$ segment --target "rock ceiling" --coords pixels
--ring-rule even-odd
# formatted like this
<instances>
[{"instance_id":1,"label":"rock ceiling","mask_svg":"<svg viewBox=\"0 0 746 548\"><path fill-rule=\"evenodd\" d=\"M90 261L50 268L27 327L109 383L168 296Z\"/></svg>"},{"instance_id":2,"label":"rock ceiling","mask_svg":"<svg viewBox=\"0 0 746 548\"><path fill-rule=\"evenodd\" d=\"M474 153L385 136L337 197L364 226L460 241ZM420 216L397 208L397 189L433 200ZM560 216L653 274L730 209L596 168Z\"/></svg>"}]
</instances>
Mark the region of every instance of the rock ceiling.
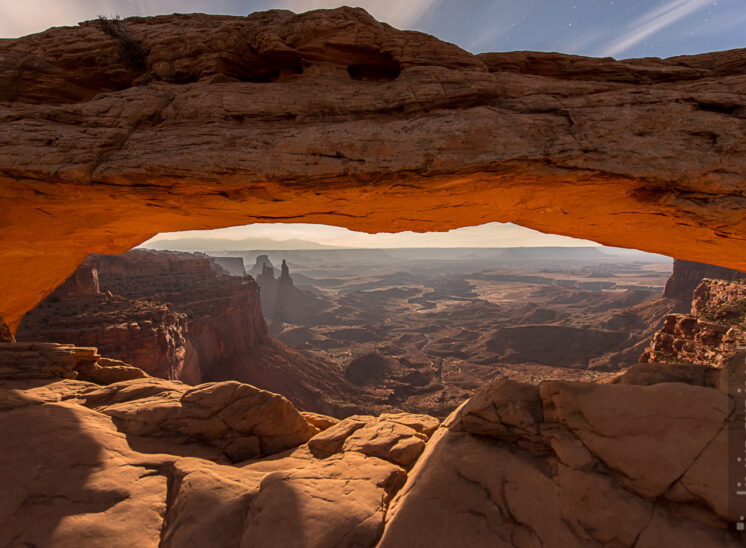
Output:
<instances>
[{"instance_id":1,"label":"rock ceiling","mask_svg":"<svg viewBox=\"0 0 746 548\"><path fill-rule=\"evenodd\" d=\"M661 59L611 60L532 52L471 54L426 34L396 30L356 8L295 14L278 10L241 17L182 15L93 22L0 42L0 284L0 314L13 330L24 313L64 280L88 253L122 252L159 232L211 228L266 221L327 223L364 231L441 230L495 221L512 222L531 228L746 270L746 50Z\"/></svg>"}]
</instances>

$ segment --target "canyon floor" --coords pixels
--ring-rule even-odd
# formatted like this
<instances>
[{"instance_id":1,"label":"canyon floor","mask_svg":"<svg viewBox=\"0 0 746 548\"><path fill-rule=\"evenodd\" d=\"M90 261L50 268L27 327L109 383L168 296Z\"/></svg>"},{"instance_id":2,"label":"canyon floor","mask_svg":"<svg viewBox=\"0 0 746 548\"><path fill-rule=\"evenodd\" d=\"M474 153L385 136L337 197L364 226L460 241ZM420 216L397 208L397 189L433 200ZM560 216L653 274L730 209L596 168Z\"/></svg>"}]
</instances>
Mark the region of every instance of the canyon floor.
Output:
<instances>
[{"instance_id":1,"label":"canyon floor","mask_svg":"<svg viewBox=\"0 0 746 548\"><path fill-rule=\"evenodd\" d=\"M274 251L241 253L248 266L264 254L273 266L286 257L295 286L272 294L273 287L262 287L262 307L273 337L335 366L351 384L363 390L355 401L376 412L397 411L420 412L444 417L488 380L501 377L536 383L547 379L600 380L612 373L637 362L665 314L676 307L677 300L663 297L664 286L671 273L671 259L643 253L618 253L608 248L534 249L509 249Z\"/></svg>"}]
</instances>

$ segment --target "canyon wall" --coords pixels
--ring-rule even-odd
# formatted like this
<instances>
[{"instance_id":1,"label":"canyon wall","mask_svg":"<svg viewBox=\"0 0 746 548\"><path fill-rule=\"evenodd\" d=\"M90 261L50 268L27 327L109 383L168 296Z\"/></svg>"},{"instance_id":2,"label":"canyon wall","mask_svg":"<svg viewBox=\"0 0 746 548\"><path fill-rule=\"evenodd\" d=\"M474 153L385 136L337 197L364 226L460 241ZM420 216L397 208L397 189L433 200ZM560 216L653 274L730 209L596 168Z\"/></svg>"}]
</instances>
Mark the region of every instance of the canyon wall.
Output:
<instances>
[{"instance_id":1,"label":"canyon wall","mask_svg":"<svg viewBox=\"0 0 746 548\"><path fill-rule=\"evenodd\" d=\"M686 312L690 309L694 291L703 279L736 280L746 279L746 272L721 267L697 262L675 259L672 274L667 283L664 292L664 297L675 299L677 303L676 312Z\"/></svg>"},{"instance_id":2,"label":"canyon wall","mask_svg":"<svg viewBox=\"0 0 746 548\"><path fill-rule=\"evenodd\" d=\"M741 347L746 347L746 280L732 281L704 279L694 290L690 314L668 314L665 318L662 328L655 334L649 347L640 358L640 362L675 363L683 363L713 366L723 368L735 357Z\"/></svg>"},{"instance_id":3,"label":"canyon wall","mask_svg":"<svg viewBox=\"0 0 746 548\"><path fill-rule=\"evenodd\" d=\"M92 257L85 260L72 275L49 296L25 316L16 335L19 341L49 341L99 349L104 356L131 363L152 375L166 379L177 379L194 385L202 380L198 356L189 337L187 315L175 311L167 304L147 299L132 299L100 288L97 262Z\"/></svg>"},{"instance_id":4,"label":"canyon wall","mask_svg":"<svg viewBox=\"0 0 746 548\"><path fill-rule=\"evenodd\" d=\"M134 299L168 303L173 310L187 317L190 342L194 348L202 379L206 380L220 374L220 370L245 356L262 343L268 332L261 310L258 287L252 279L229 276L212 258L199 254L134 250L119 256L96 255L93 259L98 269L101 287L115 294Z\"/></svg>"},{"instance_id":5,"label":"canyon wall","mask_svg":"<svg viewBox=\"0 0 746 548\"><path fill-rule=\"evenodd\" d=\"M118 256L94 255L87 259L69 279L24 318L18 331L18 341L46 341L98 348L102 355L127 362L157 377L193 384L219 380L239 380L283 394L300 408L344 415L358 408L344 400L355 397L356 390L348 386L339 372L330 364L287 346L269 337L261 308L258 285L250 278L230 276L212 258L202 254L141 250L134 250Z\"/></svg>"},{"instance_id":6,"label":"canyon wall","mask_svg":"<svg viewBox=\"0 0 746 548\"><path fill-rule=\"evenodd\" d=\"M0 294L0 316L14 332L21 317L66 278L89 253L120 253L162 231L213 228L257 222L320 222L366 231L429 231L497 221L744 270L746 141L746 50L661 59L614 60L531 52L472 54L425 34L399 30L378 22L361 9L343 8L299 14L277 10L236 17L193 14L131 19L120 22L92 21L0 43L0 227L0 285L16 289Z\"/></svg>"}]
</instances>

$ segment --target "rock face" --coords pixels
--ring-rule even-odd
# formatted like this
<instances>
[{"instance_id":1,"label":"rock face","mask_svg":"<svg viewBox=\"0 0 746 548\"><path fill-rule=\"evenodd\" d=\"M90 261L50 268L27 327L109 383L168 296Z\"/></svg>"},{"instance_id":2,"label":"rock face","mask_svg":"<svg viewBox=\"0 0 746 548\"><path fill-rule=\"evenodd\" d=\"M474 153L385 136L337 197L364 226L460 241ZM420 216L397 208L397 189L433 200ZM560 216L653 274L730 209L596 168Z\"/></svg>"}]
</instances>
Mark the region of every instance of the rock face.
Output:
<instances>
[{"instance_id":1,"label":"rock face","mask_svg":"<svg viewBox=\"0 0 746 548\"><path fill-rule=\"evenodd\" d=\"M509 381L498 381L483 388L447 421L433 437L388 511L386 528L378 547L433 546L551 546L555 547L600 546L741 546L744 539L732 523L739 520L728 503L727 434L734 403L717 389L667 382L645 386L545 382L540 387Z\"/></svg>"},{"instance_id":2,"label":"rock face","mask_svg":"<svg viewBox=\"0 0 746 548\"><path fill-rule=\"evenodd\" d=\"M0 343L0 379L11 381L21 381L25 379L77 379L102 384L149 377L144 371L123 362L100 356L96 348L84 348L52 343ZM8 397L8 393L2 395Z\"/></svg>"},{"instance_id":3,"label":"rock face","mask_svg":"<svg viewBox=\"0 0 746 548\"><path fill-rule=\"evenodd\" d=\"M96 256L101 286L105 289L128 298L168 303L173 310L188 316L188 337L195 350L202 379L213 379L220 374L220 369L261 345L267 334L266 325L262 316L258 287L252 280L217 274L216 268L227 274L214 260L203 255L143 250L134 250L119 256Z\"/></svg>"},{"instance_id":4,"label":"rock face","mask_svg":"<svg viewBox=\"0 0 746 548\"><path fill-rule=\"evenodd\" d=\"M344 8L300 14L275 10L243 17L178 15L111 22L94 21L0 43L0 150L3 226L0 242L0 285L19 289L0 295L0 316L14 331L22 316L71 273L89 253L123 252L159 232L238 225L256 221L322 222L367 231L444 230L476 222L507 221L542 230L742 269L746 266L741 248L746 229L743 183L746 166L745 121L746 53L741 50L665 59L614 60L525 52L474 55L427 35L382 25L360 9Z\"/></svg>"},{"instance_id":5,"label":"rock face","mask_svg":"<svg viewBox=\"0 0 746 548\"><path fill-rule=\"evenodd\" d=\"M0 346L0 435L14 442L0 454L0 479L3 483L3 496L0 502L0 544L7 545L121 547L246 546L257 547L286 546L374 546L382 532L388 503L407 478L407 471L389 460L401 460L402 451L384 451L374 436L380 427L398 428L421 447L439 423L431 417L400 415L366 419L365 424L377 427L324 459L313 454L306 442L318 432L285 398L237 382L209 383L195 387L143 376L127 381L120 375L100 384L80 380L78 365L98 358L93 350L66 346L17 343ZM409 449L410 460L418 456Z\"/></svg>"},{"instance_id":6,"label":"rock face","mask_svg":"<svg viewBox=\"0 0 746 548\"><path fill-rule=\"evenodd\" d=\"M680 362L723 367L735 356L740 346L746 346L746 282L704 279L694 291L690 314L670 314L665 317L663 327L655 334L649 347L640 358L640 362L676 363Z\"/></svg>"},{"instance_id":7,"label":"rock face","mask_svg":"<svg viewBox=\"0 0 746 548\"><path fill-rule=\"evenodd\" d=\"M247 275L243 260L241 257L213 257L214 262L232 276L237 276L242 277Z\"/></svg>"},{"instance_id":8,"label":"rock face","mask_svg":"<svg viewBox=\"0 0 746 548\"><path fill-rule=\"evenodd\" d=\"M287 262L283 259L279 276L275 279L275 270L267 255L259 255L251 272L260 271L256 276L257 283L261 289L261 299L262 311L269 322L271 331L275 336L282 331L284 322L294 324L315 316L329 306L323 299L311 293L295 287Z\"/></svg>"},{"instance_id":9,"label":"rock face","mask_svg":"<svg viewBox=\"0 0 746 548\"><path fill-rule=\"evenodd\" d=\"M131 363L152 375L166 379L176 379L192 384L201 383L202 375L197 353L189 337L187 315L173 310L166 304L144 299L132 299L100 290L97 263L90 257L79 266L75 273L24 318L17 334L20 341L49 341L98 348L103 355Z\"/></svg>"},{"instance_id":10,"label":"rock face","mask_svg":"<svg viewBox=\"0 0 746 548\"><path fill-rule=\"evenodd\" d=\"M87 297L97 297L100 293L100 287L97 266L90 258L83 261L76 271L57 288L49 297L58 300L64 299L69 300L74 300L83 299Z\"/></svg>"},{"instance_id":11,"label":"rock face","mask_svg":"<svg viewBox=\"0 0 746 548\"><path fill-rule=\"evenodd\" d=\"M677 308L674 312L689 312L694 291L704 278L724 280L746 280L746 272L690 261L675 259L672 275L666 285L663 296L677 300Z\"/></svg>"},{"instance_id":12,"label":"rock face","mask_svg":"<svg viewBox=\"0 0 746 548\"><path fill-rule=\"evenodd\" d=\"M407 413L350 417L338 423L316 415L313 420L328 423L323 433L281 396L235 382L206 383L196 387L150 377L126 364L106 362L92 350L59 345L19 343L0 345L0 436L13 441L0 455L0 544L10 545L122 547L127 546L358 547L547 546L631 546L737 547L746 540L735 528L737 508L728 505L727 445L729 429L737 426L732 398L715 388L720 378L688 376L682 369L639 365L613 385L548 381L538 386L503 380L487 385L442 424L432 417ZM100 371L98 379L84 376L90 363Z\"/></svg>"},{"instance_id":13,"label":"rock face","mask_svg":"<svg viewBox=\"0 0 746 548\"><path fill-rule=\"evenodd\" d=\"M251 279L231 276L211 258L198 254L142 250L134 250L119 256L94 256L86 260L71 278L25 317L18 332L20 341L49 341L95 347L104 355L130 363L157 377L194 384L209 381L238 379L283 394L301 408L328 413L345 413L334 403L355 395L355 389L349 390L340 373L321 360L312 358L269 337L260 304L258 287ZM95 279L97 292L91 290L92 284L82 283Z\"/></svg>"},{"instance_id":14,"label":"rock face","mask_svg":"<svg viewBox=\"0 0 746 548\"><path fill-rule=\"evenodd\" d=\"M258 278L262 275L266 275L267 270L271 271L272 278L274 278L274 267L269 259L268 255L258 255L256 258L255 263L252 267L249 272L250 275L259 281Z\"/></svg>"}]
</instances>

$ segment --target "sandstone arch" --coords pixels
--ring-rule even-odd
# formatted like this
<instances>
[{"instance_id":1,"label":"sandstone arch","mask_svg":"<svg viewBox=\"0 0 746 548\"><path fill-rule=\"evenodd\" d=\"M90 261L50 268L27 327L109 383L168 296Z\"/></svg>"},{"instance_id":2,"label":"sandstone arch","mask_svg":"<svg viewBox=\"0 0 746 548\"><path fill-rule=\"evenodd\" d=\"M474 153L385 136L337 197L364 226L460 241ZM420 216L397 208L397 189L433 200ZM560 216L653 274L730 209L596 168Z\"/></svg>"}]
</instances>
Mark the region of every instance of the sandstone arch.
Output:
<instances>
[{"instance_id":1,"label":"sandstone arch","mask_svg":"<svg viewBox=\"0 0 746 548\"><path fill-rule=\"evenodd\" d=\"M422 33L403 32L377 22L361 9L342 8L298 15L278 10L241 17L186 15L128 19L109 29L95 21L0 43L0 285L0 315L14 329L22 315L65 278L89 252L121 252L162 231L221 227L260 221L321 222L367 231L441 230L493 221L510 221L536 229L746 270L746 49L677 58L621 61L523 52L474 55Z\"/></svg>"}]
</instances>

